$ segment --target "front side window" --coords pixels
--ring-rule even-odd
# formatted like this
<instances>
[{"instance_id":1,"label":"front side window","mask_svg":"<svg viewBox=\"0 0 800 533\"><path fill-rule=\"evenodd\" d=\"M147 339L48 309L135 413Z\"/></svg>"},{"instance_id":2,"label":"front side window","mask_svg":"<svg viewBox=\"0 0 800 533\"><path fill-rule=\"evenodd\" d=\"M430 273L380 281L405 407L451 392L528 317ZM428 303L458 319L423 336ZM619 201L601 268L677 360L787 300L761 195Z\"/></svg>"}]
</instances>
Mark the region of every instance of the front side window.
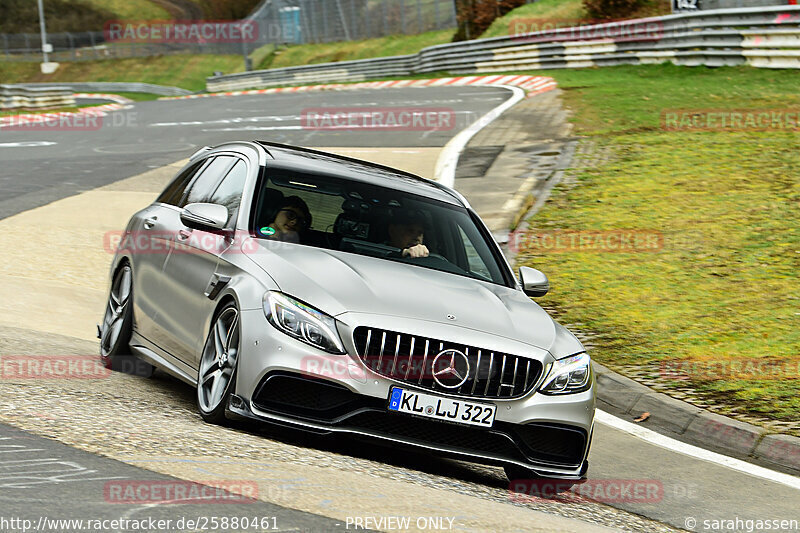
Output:
<instances>
[{"instance_id":1,"label":"front side window","mask_svg":"<svg viewBox=\"0 0 800 533\"><path fill-rule=\"evenodd\" d=\"M178 206L182 208L189 204L207 202L211 196L216 186L222 177L226 175L227 173L238 159L232 156L217 156L196 176L190 185L187 194L186 193Z\"/></svg>"},{"instance_id":2,"label":"front side window","mask_svg":"<svg viewBox=\"0 0 800 533\"><path fill-rule=\"evenodd\" d=\"M465 208L411 193L367 183L328 176L272 168L258 190L251 228L259 238L293 243L411 264L504 285L503 269L483 234Z\"/></svg>"},{"instance_id":3,"label":"front side window","mask_svg":"<svg viewBox=\"0 0 800 533\"><path fill-rule=\"evenodd\" d=\"M228 209L229 219L229 226L235 219L241 202L247 174L247 166L243 160L239 160L228 173L208 200L211 203L222 205Z\"/></svg>"}]
</instances>

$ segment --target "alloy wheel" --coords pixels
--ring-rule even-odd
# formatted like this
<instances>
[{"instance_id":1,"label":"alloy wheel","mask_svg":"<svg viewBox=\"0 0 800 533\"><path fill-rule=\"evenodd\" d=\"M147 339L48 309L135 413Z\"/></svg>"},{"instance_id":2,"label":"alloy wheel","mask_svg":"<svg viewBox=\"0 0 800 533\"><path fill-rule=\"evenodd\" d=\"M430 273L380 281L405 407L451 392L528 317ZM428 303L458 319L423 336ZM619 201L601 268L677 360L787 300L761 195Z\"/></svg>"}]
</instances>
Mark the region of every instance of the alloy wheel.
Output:
<instances>
[{"instance_id":1,"label":"alloy wheel","mask_svg":"<svg viewBox=\"0 0 800 533\"><path fill-rule=\"evenodd\" d=\"M132 276L130 266L125 265L117 274L112 284L101 330L101 356L108 357L115 352L125 325L126 320L130 312L129 306L132 284Z\"/></svg>"},{"instance_id":2,"label":"alloy wheel","mask_svg":"<svg viewBox=\"0 0 800 533\"><path fill-rule=\"evenodd\" d=\"M198 377L198 401L201 412L210 413L219 408L226 396L233 378L239 352L239 313L235 306L231 305L225 309L217 316L205 345L201 359Z\"/></svg>"}]
</instances>

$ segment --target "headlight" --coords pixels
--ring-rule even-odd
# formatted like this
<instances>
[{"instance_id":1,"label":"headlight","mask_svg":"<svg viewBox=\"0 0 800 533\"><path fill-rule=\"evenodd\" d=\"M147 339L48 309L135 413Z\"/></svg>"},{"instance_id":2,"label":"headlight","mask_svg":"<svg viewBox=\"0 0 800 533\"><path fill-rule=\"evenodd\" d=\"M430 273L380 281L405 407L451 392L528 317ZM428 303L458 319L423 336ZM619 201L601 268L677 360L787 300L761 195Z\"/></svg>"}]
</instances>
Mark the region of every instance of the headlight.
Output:
<instances>
[{"instance_id":1,"label":"headlight","mask_svg":"<svg viewBox=\"0 0 800 533\"><path fill-rule=\"evenodd\" d=\"M279 330L316 348L333 353L345 353L341 340L336 330L335 319L305 304L279 292L269 292L264 295L263 307L268 320Z\"/></svg>"},{"instance_id":2,"label":"headlight","mask_svg":"<svg viewBox=\"0 0 800 533\"><path fill-rule=\"evenodd\" d=\"M590 356L586 353L582 353L559 360L553 364L548 376L540 390L543 394L565 394L581 392L589 389L591 385Z\"/></svg>"}]
</instances>

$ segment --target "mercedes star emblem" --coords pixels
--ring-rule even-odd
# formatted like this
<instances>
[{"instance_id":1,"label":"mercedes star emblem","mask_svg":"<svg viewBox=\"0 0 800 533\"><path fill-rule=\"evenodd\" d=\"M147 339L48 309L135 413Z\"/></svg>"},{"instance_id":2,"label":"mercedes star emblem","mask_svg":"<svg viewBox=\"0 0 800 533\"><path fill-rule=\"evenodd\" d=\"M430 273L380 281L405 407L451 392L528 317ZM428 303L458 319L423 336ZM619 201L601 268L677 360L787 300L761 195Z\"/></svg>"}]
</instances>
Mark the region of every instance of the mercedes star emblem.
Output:
<instances>
[{"instance_id":1,"label":"mercedes star emblem","mask_svg":"<svg viewBox=\"0 0 800 533\"><path fill-rule=\"evenodd\" d=\"M470 366L467 356L459 350L452 349L442 350L433 360L432 365L432 372L435 382L445 388L450 389L455 389L463 385L467 380L469 376Z\"/></svg>"}]
</instances>

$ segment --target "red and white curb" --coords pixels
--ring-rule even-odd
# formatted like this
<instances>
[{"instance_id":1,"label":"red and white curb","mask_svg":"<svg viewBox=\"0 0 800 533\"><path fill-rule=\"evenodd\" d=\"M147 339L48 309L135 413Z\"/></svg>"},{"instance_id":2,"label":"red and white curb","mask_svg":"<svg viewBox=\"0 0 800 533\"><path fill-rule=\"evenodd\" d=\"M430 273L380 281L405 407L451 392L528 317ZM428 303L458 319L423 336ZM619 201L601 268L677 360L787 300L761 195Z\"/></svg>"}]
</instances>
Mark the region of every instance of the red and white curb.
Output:
<instances>
[{"instance_id":1,"label":"red and white curb","mask_svg":"<svg viewBox=\"0 0 800 533\"><path fill-rule=\"evenodd\" d=\"M100 93L75 93L74 96L76 98L81 98L102 99L111 101L116 103L125 105L134 103L134 101L125 97L116 94Z\"/></svg>"},{"instance_id":2,"label":"red and white curb","mask_svg":"<svg viewBox=\"0 0 800 533\"><path fill-rule=\"evenodd\" d=\"M191 99L200 98L264 94L306 92L312 91L370 89L417 87L466 86L509 86L518 87L526 91L529 96L555 89L557 84L553 78L541 76L517 75L495 75L491 76L472 76L428 79L414 79L368 82L361 82L349 84L327 84L233 91L159 98L162 100Z\"/></svg>"},{"instance_id":3,"label":"red and white curb","mask_svg":"<svg viewBox=\"0 0 800 533\"><path fill-rule=\"evenodd\" d=\"M57 121L82 116L105 116L110 112L123 109L134 101L118 95L91 93L77 93L73 96L77 98L94 98L112 100L114 103L90 107L82 108L75 112L70 111L50 113L27 113L0 117L0 128L6 127Z\"/></svg>"}]
</instances>

